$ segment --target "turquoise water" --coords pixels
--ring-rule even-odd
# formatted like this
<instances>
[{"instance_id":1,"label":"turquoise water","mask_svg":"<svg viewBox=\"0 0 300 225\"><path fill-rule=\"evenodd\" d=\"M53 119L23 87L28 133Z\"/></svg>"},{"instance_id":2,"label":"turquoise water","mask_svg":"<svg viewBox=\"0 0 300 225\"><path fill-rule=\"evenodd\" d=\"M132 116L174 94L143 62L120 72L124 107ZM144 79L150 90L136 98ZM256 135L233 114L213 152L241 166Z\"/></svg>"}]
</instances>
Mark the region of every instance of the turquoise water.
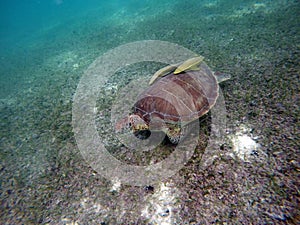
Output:
<instances>
[{"instance_id":1,"label":"turquoise water","mask_svg":"<svg viewBox=\"0 0 300 225\"><path fill-rule=\"evenodd\" d=\"M1 0L0 5L0 134L1 224L161 224L246 223L260 224L267 223L297 223L297 199L299 195L299 138L299 62L300 8L299 1L287 0L262 1L218 0L141 0L110 1L96 0ZM226 103L227 117L227 127L221 154L212 166L203 171L199 169L201 143L194 156L181 171L166 181L146 187L122 186L101 177L84 161L76 144L72 124L72 102L78 83L91 63L106 52L123 44L146 40L159 40L178 44L205 57L205 61L213 70L231 74L231 80L221 85ZM152 74L164 65L149 62L124 69L112 76L102 89L98 107L104 113L98 116L109 124L111 104L121 86L146 74ZM242 139L244 144L250 139L259 146L249 154L249 158L239 157L237 141ZM120 145L114 145L115 154L135 156ZM111 135L110 124L104 128L100 123L98 129L105 137Z\"/></svg>"}]
</instances>

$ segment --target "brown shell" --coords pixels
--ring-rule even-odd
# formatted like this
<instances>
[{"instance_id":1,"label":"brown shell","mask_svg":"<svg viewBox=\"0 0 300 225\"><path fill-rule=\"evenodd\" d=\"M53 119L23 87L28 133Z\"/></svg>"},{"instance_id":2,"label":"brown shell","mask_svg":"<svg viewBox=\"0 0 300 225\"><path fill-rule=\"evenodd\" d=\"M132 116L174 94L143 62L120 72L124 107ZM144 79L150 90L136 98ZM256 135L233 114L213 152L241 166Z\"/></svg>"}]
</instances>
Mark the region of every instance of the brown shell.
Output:
<instances>
[{"instance_id":1,"label":"brown shell","mask_svg":"<svg viewBox=\"0 0 300 225\"><path fill-rule=\"evenodd\" d=\"M218 96L219 87L216 78L208 66L203 62L199 66L200 70L194 71L188 71L175 75L172 73L158 80L146 89L143 93L139 95L138 100L134 106L134 114L138 115L148 123L158 120L162 120L167 123L176 124L181 123L186 124L206 114L215 103Z\"/></svg>"}]
</instances>

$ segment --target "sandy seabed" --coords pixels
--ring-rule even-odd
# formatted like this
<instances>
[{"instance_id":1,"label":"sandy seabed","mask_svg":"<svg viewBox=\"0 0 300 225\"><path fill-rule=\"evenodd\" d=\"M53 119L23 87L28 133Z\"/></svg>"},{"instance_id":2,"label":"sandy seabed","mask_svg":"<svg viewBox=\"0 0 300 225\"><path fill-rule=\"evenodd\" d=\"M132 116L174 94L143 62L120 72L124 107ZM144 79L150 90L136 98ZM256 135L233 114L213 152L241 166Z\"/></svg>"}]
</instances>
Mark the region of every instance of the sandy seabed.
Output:
<instances>
[{"instance_id":1,"label":"sandy seabed","mask_svg":"<svg viewBox=\"0 0 300 225\"><path fill-rule=\"evenodd\" d=\"M229 5L222 1L199 3L192 1L183 3L179 1L174 4L164 4L160 11L155 13L147 8L138 12L134 17L121 10L105 20L105 24L96 21L86 22L78 21L56 27L39 35L25 45L18 45L31 50L22 54L16 49L3 57L1 75L0 124L0 153L1 201L0 224L217 224L299 224L299 169L299 114L300 32L299 1L262 1L258 3L250 1L246 3ZM197 147L193 156L183 169L166 181L143 187L128 186L102 178L83 159L77 147L72 130L72 99L81 76L93 60L115 46L134 41L152 39L174 42L204 56L208 65L213 69L231 74L231 79L221 85L226 104L227 120L226 136L220 148L220 155L205 171L199 168L202 153L206 146L209 129L201 130ZM116 96L119 88L140 75L142 70L147 70L151 74L163 65L152 63L144 63L117 72L104 87L97 104L101 119L106 124L97 123L99 133L110 141L111 137L110 107ZM157 160L172 151L172 146L166 142L149 155L136 155L120 144L112 142L111 153L121 159L136 163L148 162L145 157L153 157Z\"/></svg>"}]
</instances>

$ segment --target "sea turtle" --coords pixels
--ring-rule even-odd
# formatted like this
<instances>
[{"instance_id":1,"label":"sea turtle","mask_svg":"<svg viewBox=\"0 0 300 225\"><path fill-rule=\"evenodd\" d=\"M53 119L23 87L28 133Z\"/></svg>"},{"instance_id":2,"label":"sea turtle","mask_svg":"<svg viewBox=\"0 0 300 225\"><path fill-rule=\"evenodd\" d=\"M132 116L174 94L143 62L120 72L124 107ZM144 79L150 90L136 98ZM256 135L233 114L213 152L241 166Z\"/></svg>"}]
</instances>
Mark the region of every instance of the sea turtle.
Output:
<instances>
[{"instance_id":1,"label":"sea turtle","mask_svg":"<svg viewBox=\"0 0 300 225\"><path fill-rule=\"evenodd\" d=\"M230 78L230 76L225 74L216 74L209 68L203 60L203 57L198 57L192 58L178 64L170 65L161 69L153 75L149 83L151 84L146 90L139 95L137 100L133 107L132 114L124 118L117 122L115 127L118 132L129 128L135 133L143 131L161 131L165 132L169 139L173 144L177 144L183 135L182 128L189 123L197 119L207 113L215 104L219 94L219 87L218 83Z\"/></svg>"}]
</instances>

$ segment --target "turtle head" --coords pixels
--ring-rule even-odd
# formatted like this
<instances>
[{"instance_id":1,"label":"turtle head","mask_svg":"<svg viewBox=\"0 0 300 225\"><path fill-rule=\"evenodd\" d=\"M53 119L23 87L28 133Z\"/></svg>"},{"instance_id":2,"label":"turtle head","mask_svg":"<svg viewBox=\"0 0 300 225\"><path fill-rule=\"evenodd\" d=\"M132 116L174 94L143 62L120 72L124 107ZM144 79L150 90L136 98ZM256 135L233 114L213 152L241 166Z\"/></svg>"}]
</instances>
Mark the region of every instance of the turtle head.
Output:
<instances>
[{"instance_id":1,"label":"turtle head","mask_svg":"<svg viewBox=\"0 0 300 225\"><path fill-rule=\"evenodd\" d=\"M140 116L133 114L134 115L130 115L120 120L116 123L115 128L116 132L123 132L126 130L132 130L133 132L137 132L147 130L149 130L149 126Z\"/></svg>"}]
</instances>

